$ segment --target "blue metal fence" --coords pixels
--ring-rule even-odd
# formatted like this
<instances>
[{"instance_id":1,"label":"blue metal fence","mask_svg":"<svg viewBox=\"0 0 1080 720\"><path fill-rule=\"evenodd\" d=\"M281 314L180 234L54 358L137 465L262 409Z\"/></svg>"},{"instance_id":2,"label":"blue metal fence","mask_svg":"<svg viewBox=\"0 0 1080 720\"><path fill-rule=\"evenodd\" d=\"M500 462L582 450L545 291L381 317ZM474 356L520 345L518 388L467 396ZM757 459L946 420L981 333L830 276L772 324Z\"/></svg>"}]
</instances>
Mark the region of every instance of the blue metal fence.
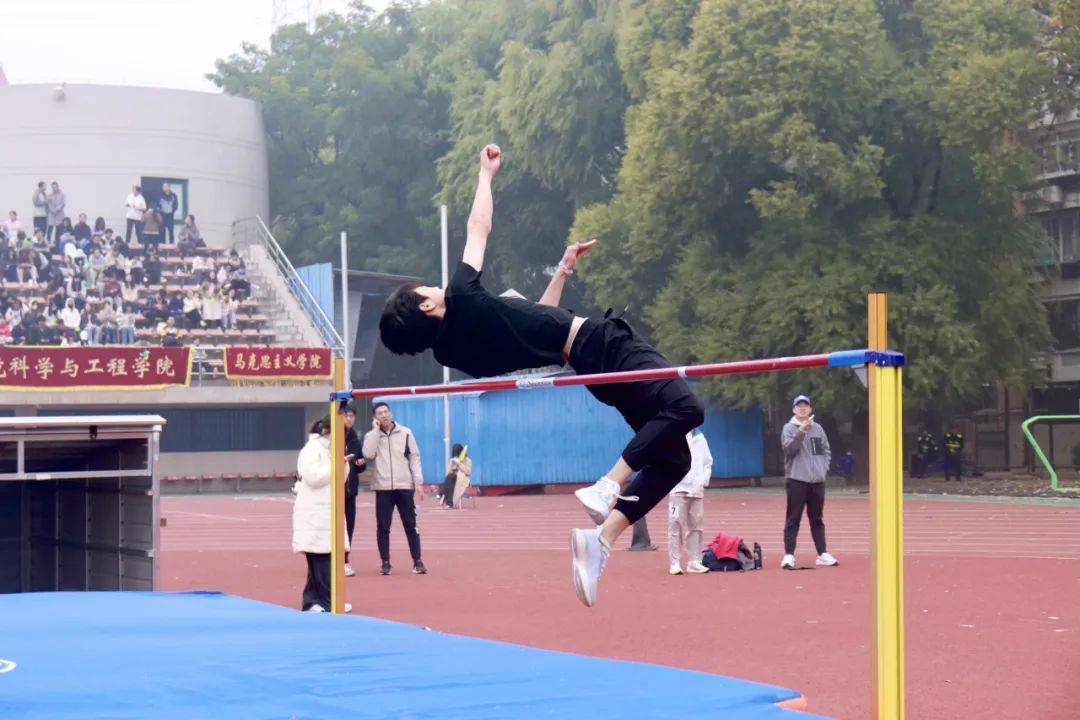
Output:
<instances>
[{"instance_id":1,"label":"blue metal fence","mask_svg":"<svg viewBox=\"0 0 1080 720\"><path fill-rule=\"evenodd\" d=\"M594 400L584 387L510 392L490 392L450 396L452 442L467 445L474 464L472 483L479 486L582 483L593 481L609 469L632 433L617 411ZM763 416L759 408L740 412L709 409L703 429L714 457L713 478L763 476ZM441 482L447 465L443 456L442 397L386 398L397 421L412 429L419 444L426 483Z\"/></svg>"},{"instance_id":2,"label":"blue metal fence","mask_svg":"<svg viewBox=\"0 0 1080 720\"><path fill-rule=\"evenodd\" d=\"M334 325L336 329L340 324L340 319L335 317L333 272L331 262L303 266L296 269L296 273L307 287L321 309Z\"/></svg>"}]
</instances>

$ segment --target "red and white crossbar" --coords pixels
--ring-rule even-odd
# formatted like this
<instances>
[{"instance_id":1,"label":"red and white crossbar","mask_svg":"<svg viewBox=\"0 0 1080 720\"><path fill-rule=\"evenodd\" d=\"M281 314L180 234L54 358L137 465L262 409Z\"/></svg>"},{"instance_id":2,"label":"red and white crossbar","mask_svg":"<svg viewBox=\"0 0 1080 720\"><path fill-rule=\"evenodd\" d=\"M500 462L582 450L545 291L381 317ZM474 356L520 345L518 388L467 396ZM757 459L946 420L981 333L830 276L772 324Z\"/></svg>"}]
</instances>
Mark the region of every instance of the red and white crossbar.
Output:
<instances>
[{"instance_id":1,"label":"red and white crossbar","mask_svg":"<svg viewBox=\"0 0 1080 720\"><path fill-rule=\"evenodd\" d=\"M606 373L488 380L453 384L353 389L331 393L330 400L419 395L436 395L604 384L770 372L823 367L851 367L869 364L888 366L900 366L904 364L904 355L893 351L849 350L829 353L788 357Z\"/></svg>"}]
</instances>

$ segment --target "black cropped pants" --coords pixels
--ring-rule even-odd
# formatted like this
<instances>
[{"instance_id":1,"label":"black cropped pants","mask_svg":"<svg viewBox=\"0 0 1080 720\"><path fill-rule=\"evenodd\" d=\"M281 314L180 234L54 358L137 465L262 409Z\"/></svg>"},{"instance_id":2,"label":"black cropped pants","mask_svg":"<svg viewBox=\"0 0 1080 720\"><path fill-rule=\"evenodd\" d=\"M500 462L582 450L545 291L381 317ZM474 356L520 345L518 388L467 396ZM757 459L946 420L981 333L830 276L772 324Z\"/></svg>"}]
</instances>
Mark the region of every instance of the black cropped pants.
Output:
<instances>
[{"instance_id":1,"label":"black cropped pants","mask_svg":"<svg viewBox=\"0 0 1080 720\"><path fill-rule=\"evenodd\" d=\"M643 517L677 485L690 469L691 457L686 434L704 422L704 409L683 378L669 380L622 383L588 386L589 392L601 402L617 409L636 434L622 451L622 458L637 474L623 492L623 496L638 496L638 501L618 500L615 507L633 523ZM578 374L586 374L672 367L666 358L636 334L627 322L619 318L606 318L601 321L587 320L580 329L571 349L569 363Z\"/></svg>"}]
</instances>

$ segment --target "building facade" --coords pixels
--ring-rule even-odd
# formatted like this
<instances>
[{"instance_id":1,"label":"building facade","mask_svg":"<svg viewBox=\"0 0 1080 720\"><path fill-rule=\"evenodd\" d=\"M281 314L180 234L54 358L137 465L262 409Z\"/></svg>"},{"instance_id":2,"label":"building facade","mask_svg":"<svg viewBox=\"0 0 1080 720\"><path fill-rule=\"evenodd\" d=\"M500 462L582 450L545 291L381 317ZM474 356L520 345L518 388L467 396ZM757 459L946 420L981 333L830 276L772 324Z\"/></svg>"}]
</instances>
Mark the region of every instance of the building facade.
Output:
<instances>
[{"instance_id":1,"label":"building facade","mask_svg":"<svg viewBox=\"0 0 1080 720\"><path fill-rule=\"evenodd\" d=\"M257 215L269 217L268 170L264 128L259 106L251 100L220 94L153 88L86 85L28 85L0 86L0 207L6 220L8 210L16 210L28 227L32 216L32 195L38 181L58 181L67 199L65 212L75 223L79 213L86 212L90 224L100 215L112 229L124 229L125 200L133 185L141 184L149 197L160 190L161 184L168 180L182 201L181 210L193 212L209 245L228 245L233 220Z\"/></svg>"}]
</instances>

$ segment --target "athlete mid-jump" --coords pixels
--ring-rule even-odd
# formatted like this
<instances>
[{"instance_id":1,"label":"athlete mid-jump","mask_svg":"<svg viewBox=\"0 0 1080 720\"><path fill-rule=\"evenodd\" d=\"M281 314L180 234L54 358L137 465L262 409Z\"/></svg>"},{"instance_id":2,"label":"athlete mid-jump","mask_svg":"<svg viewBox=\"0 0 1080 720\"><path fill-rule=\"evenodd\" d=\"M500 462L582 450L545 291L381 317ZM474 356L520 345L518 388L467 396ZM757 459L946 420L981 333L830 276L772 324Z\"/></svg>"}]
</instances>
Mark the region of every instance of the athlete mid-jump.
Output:
<instances>
[{"instance_id":1,"label":"athlete mid-jump","mask_svg":"<svg viewBox=\"0 0 1080 720\"><path fill-rule=\"evenodd\" d=\"M478 184L469 220L463 256L446 288L407 284L388 298L380 323L381 341L395 354L417 354L431 347L438 362L478 378L500 375L523 369L568 364L579 374L671 367L665 358L620 318L588 319L558 307L565 282L581 257L596 241L568 246L549 285L538 302L494 296L481 285L481 272L493 214L492 180L499 170L502 156L497 145L487 145L481 153ZM683 379L588 386L595 399L616 408L636 433L611 469L595 483L575 493L599 528L571 530L574 587L580 600L589 607L596 602L598 580L611 548L620 534L662 500L688 472L691 458L686 434L703 422L703 408Z\"/></svg>"}]
</instances>

